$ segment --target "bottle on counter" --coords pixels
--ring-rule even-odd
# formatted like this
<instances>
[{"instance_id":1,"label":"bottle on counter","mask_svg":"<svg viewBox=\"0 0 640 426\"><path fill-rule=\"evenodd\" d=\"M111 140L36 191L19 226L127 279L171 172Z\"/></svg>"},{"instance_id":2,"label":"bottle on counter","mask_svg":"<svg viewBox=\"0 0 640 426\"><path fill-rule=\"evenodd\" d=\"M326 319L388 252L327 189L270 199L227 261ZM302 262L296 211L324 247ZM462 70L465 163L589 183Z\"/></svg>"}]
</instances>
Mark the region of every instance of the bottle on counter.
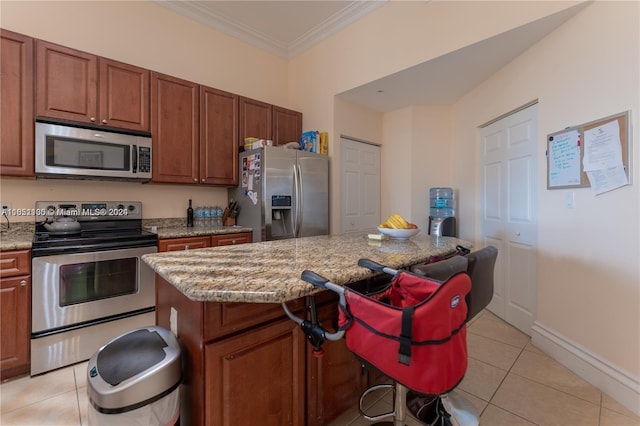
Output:
<instances>
[{"instance_id":1,"label":"bottle on counter","mask_svg":"<svg viewBox=\"0 0 640 426\"><path fill-rule=\"evenodd\" d=\"M193 200L189 199L189 205L187 209L187 227L193 227L194 225L194 211L192 207L192 201Z\"/></svg>"}]
</instances>

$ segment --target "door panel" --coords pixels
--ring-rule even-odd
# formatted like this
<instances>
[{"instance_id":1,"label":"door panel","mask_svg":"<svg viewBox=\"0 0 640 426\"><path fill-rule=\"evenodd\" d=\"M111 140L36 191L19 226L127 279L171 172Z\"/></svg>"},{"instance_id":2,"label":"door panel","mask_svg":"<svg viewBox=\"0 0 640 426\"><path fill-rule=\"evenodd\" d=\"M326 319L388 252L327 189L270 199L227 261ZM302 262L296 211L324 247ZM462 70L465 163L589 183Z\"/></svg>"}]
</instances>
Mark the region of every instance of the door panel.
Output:
<instances>
[{"instance_id":1,"label":"door panel","mask_svg":"<svg viewBox=\"0 0 640 426\"><path fill-rule=\"evenodd\" d=\"M537 105L533 105L493 123L481 130L482 207L481 233L483 242L496 246L499 252L495 273L494 297L488 309L529 335L536 314L537 284L537 207L536 184L537 122Z\"/></svg>"},{"instance_id":2,"label":"door panel","mask_svg":"<svg viewBox=\"0 0 640 426\"><path fill-rule=\"evenodd\" d=\"M375 228L380 222L380 148L377 146L344 138L341 138L341 180L342 192L341 204L342 208L341 215L341 229L342 233Z\"/></svg>"}]
</instances>

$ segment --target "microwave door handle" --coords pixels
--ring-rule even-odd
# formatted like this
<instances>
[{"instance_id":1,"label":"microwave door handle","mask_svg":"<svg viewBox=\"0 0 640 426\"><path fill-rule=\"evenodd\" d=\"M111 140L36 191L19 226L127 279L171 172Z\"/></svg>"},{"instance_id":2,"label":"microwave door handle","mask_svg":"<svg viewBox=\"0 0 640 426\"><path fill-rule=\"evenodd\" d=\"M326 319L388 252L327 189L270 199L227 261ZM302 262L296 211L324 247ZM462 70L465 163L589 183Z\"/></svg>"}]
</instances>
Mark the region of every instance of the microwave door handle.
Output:
<instances>
[{"instance_id":1,"label":"microwave door handle","mask_svg":"<svg viewBox=\"0 0 640 426\"><path fill-rule=\"evenodd\" d=\"M137 173L138 154L138 150L137 145L132 145L132 171L133 173Z\"/></svg>"}]
</instances>

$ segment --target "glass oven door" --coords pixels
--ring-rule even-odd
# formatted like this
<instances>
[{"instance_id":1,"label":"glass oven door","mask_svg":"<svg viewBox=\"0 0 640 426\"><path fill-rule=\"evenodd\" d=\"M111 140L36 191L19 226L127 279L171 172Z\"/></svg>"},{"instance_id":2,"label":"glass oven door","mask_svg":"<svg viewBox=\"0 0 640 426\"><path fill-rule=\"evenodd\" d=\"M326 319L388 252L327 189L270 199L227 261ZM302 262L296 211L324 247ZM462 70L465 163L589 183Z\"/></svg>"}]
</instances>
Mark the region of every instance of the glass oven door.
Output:
<instances>
[{"instance_id":1,"label":"glass oven door","mask_svg":"<svg viewBox=\"0 0 640 426\"><path fill-rule=\"evenodd\" d=\"M153 271L139 258L144 254L157 252L157 247L148 247L35 257L32 261L32 332L35 333L67 327L151 307L155 305L155 279Z\"/></svg>"}]
</instances>

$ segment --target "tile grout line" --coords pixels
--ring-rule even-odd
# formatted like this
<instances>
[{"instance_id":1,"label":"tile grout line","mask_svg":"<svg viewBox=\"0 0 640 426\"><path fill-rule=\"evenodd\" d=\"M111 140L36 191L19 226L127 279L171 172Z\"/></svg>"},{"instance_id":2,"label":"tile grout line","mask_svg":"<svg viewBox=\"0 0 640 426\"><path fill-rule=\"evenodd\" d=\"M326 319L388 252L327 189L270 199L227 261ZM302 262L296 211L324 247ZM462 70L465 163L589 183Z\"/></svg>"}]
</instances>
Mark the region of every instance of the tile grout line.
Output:
<instances>
[{"instance_id":1,"label":"tile grout line","mask_svg":"<svg viewBox=\"0 0 640 426\"><path fill-rule=\"evenodd\" d=\"M486 407L483 409L481 414L484 413L489 405L492 405L513 415L535 425L540 426L531 420L521 416L495 404L491 404L493 399L508 376L510 374L513 367L517 362L520 357L525 351L526 346L530 343L530 337L528 342L522 347L518 355L507 371L507 372L496 388L496 389L491 396Z\"/></svg>"}]
</instances>

